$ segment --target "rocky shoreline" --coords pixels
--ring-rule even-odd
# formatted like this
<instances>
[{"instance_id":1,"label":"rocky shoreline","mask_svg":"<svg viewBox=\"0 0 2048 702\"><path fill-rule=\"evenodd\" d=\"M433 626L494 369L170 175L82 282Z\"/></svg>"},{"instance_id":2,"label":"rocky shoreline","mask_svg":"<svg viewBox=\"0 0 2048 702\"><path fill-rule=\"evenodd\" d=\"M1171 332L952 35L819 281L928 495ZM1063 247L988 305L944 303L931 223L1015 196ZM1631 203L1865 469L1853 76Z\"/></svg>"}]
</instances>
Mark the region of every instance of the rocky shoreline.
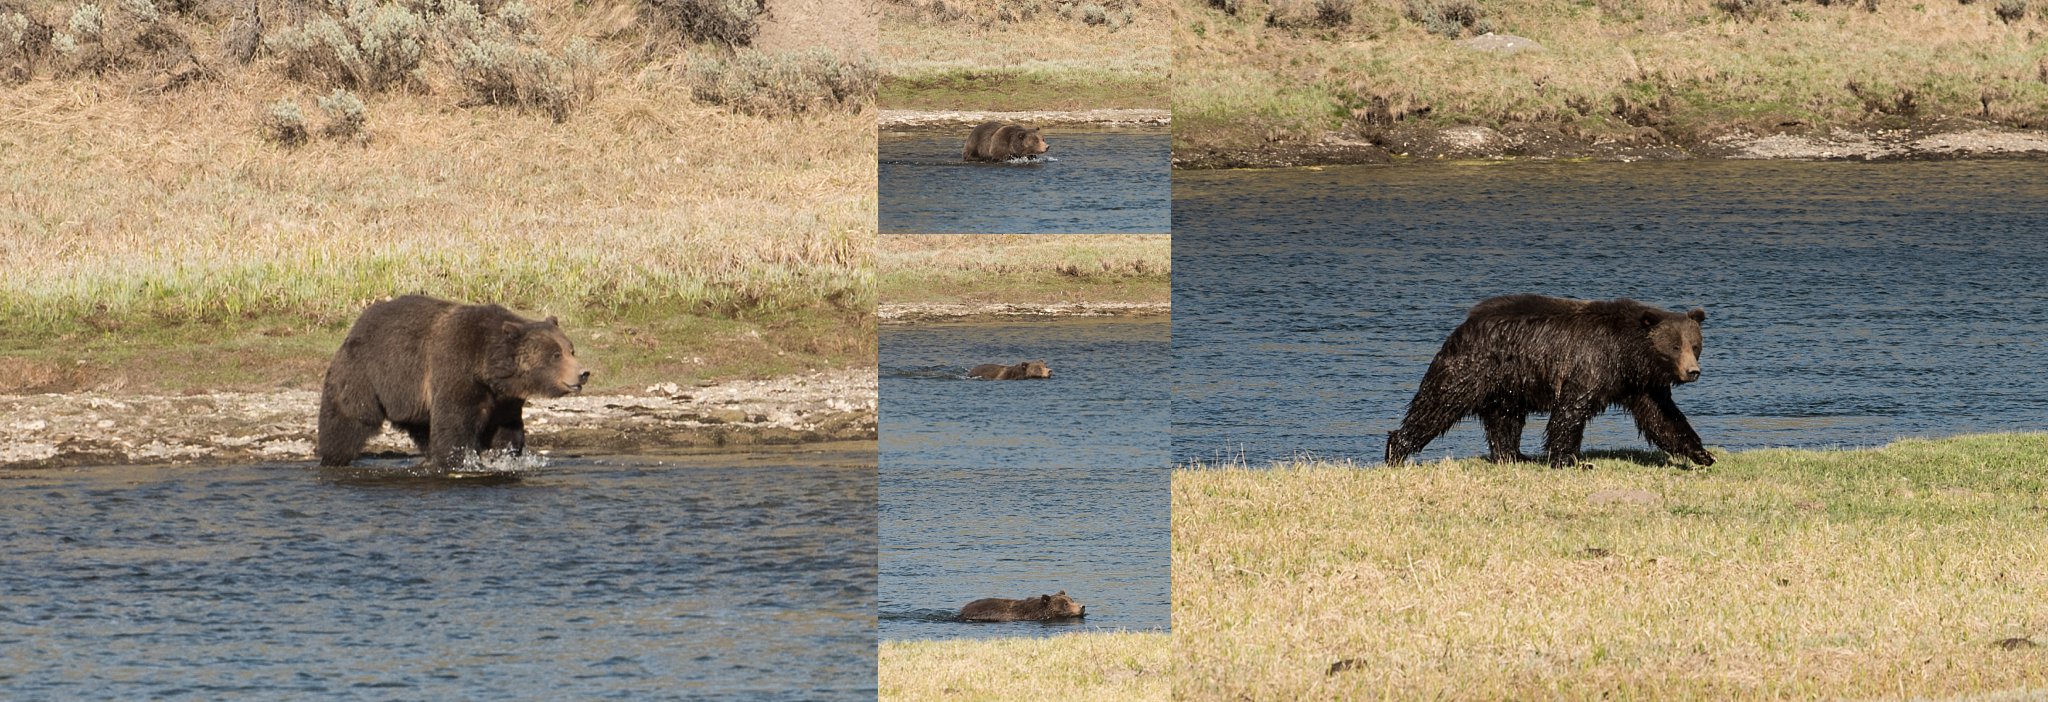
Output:
<instances>
[{"instance_id":1,"label":"rocky shoreline","mask_svg":"<svg viewBox=\"0 0 2048 702\"><path fill-rule=\"evenodd\" d=\"M1653 127L1639 127L1629 133L1588 135L1569 132L1551 124L1511 125L1500 129L1478 126L1433 127L1403 126L1377 130L1368 135L1330 133L1313 142L1274 142L1246 149L1176 148L1173 163L1176 169L1264 168L1392 163L1428 160L1584 160L1622 162L1706 159L1886 161L2048 157L2048 131L2021 130L1970 120L1952 119L1908 128L1886 129L1833 128L1798 131L1763 131L1739 128L1705 136L1674 135Z\"/></svg>"},{"instance_id":2,"label":"rocky shoreline","mask_svg":"<svg viewBox=\"0 0 2048 702\"><path fill-rule=\"evenodd\" d=\"M1163 109L1099 109L1075 111L1023 111L1017 112L885 110L880 111L877 124L881 129L972 126L989 121L1007 121L1039 126L1161 127L1171 124L1171 111Z\"/></svg>"},{"instance_id":3,"label":"rocky shoreline","mask_svg":"<svg viewBox=\"0 0 2048 702\"><path fill-rule=\"evenodd\" d=\"M0 469L58 468L70 466L313 460L317 391L289 390L257 393L215 393L179 396L110 394L97 392L0 396ZM625 454L669 450L706 450L876 439L876 375L865 368L808 373L765 380L740 380L688 387L663 382L632 395L579 395L531 403L526 413L530 449L549 452ZM404 434L388 430L372 441L369 451L412 456L416 451Z\"/></svg>"},{"instance_id":4,"label":"rocky shoreline","mask_svg":"<svg viewBox=\"0 0 2048 702\"><path fill-rule=\"evenodd\" d=\"M1093 302L1026 304L1012 303L919 303L885 304L878 307L877 318L884 323L912 323L942 321L1002 320L1057 318L1117 317L1139 318L1170 316L1171 303Z\"/></svg>"}]
</instances>

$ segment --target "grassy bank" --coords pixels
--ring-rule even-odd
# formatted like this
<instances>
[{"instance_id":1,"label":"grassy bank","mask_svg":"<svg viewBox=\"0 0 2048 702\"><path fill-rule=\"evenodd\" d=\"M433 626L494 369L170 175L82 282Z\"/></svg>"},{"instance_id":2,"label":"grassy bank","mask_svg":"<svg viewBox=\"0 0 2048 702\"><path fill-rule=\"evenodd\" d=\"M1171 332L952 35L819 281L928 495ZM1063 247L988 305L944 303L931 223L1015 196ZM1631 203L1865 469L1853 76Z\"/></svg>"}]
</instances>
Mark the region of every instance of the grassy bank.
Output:
<instances>
[{"instance_id":1,"label":"grassy bank","mask_svg":"<svg viewBox=\"0 0 2048 702\"><path fill-rule=\"evenodd\" d=\"M1902 441L1876 450L1743 452L1724 455L1710 470L1683 471L1610 457L1588 472L1463 461L1392 468L1311 463L1248 469L1184 469L1173 477L1175 692L1187 700L1406 698L1494 699L1561 698L1679 699L1944 698L2048 687L2048 650L2008 639L2048 644L2048 462L2048 434L2022 434Z\"/></svg>"},{"instance_id":2,"label":"grassy bank","mask_svg":"<svg viewBox=\"0 0 2048 702\"><path fill-rule=\"evenodd\" d=\"M900 702L927 700L1029 700L1116 701L1167 700L1169 696L1169 636L1162 633L1087 633L1038 638L930 641L890 641L879 644L879 699Z\"/></svg>"},{"instance_id":3,"label":"grassy bank","mask_svg":"<svg viewBox=\"0 0 2048 702\"><path fill-rule=\"evenodd\" d=\"M1170 235L881 235L877 255L877 296L884 305L927 303L990 303L1035 304L1081 302L1170 303L1171 245Z\"/></svg>"},{"instance_id":4,"label":"grassy bank","mask_svg":"<svg viewBox=\"0 0 2048 702\"><path fill-rule=\"evenodd\" d=\"M883 76L878 103L889 109L1010 111L1169 107L1170 5L1168 0L1099 0L1090 3L1067 0L889 0L883 4L880 53Z\"/></svg>"},{"instance_id":5,"label":"grassy bank","mask_svg":"<svg viewBox=\"0 0 2048 702\"><path fill-rule=\"evenodd\" d=\"M560 316L598 371L599 391L646 381L765 375L811 367L872 364L874 117L867 94L835 99L783 69L858 68L818 54L753 54L673 35L638 2L549 0L502 21L530 30L517 44L545 76L514 75L500 104L479 97L477 59L454 49L455 16L424 15L420 67L381 89L357 73L306 76L305 57L268 40L246 65L228 58L238 17L163 9L157 22L190 50L169 59L142 51L134 61L86 71L59 49L33 54L23 81L0 92L0 186L9 199L0 212L0 253L10 262L0 290L0 393L107 386L135 389L239 389L310 385L357 311L376 299L415 291ZM343 85L362 107L352 130L319 106ZM282 102L304 116L299 141L280 135L275 117ZM558 78L570 93L527 104ZM39 20L64 31L63 6ZM780 87L748 86L756 68ZM165 70L190 77L163 85Z\"/></svg>"},{"instance_id":6,"label":"grassy bank","mask_svg":"<svg viewBox=\"0 0 2048 702\"><path fill-rule=\"evenodd\" d=\"M1769 0L1509 0L1481 3L1453 0L1180 0L1174 39L1176 153L1244 151L1272 143L1311 142L1331 136L1360 141L1400 140L1404 130L1470 125L1545 133L1559 139L1691 146L1728 132L1809 132L1831 127L1866 129L1907 127L1964 117L2007 126L2048 128L2048 44L2039 39L2048 26L2048 4L2037 0L1816 2ZM1476 50L1458 44L1486 30L1534 39L1543 49L1510 54Z\"/></svg>"}]
</instances>

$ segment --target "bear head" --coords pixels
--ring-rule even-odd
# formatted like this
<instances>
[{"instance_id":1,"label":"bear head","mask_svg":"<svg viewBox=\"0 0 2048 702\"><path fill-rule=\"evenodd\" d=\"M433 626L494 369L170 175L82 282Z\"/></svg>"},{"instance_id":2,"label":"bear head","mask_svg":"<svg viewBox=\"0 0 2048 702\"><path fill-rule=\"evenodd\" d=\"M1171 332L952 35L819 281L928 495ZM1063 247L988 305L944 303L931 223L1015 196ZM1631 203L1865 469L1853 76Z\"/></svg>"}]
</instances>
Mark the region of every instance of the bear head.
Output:
<instances>
[{"instance_id":1,"label":"bear head","mask_svg":"<svg viewBox=\"0 0 2048 702\"><path fill-rule=\"evenodd\" d=\"M1045 153L1050 148L1041 136L1041 128L1033 127L1014 131L1011 136L1011 142L1012 152L1019 155L1033 156Z\"/></svg>"},{"instance_id":2,"label":"bear head","mask_svg":"<svg viewBox=\"0 0 2048 702\"><path fill-rule=\"evenodd\" d=\"M1068 596L1063 590L1053 595L1041 595L1026 601L1029 606L1043 618L1069 618L1085 616L1085 607Z\"/></svg>"},{"instance_id":3,"label":"bear head","mask_svg":"<svg viewBox=\"0 0 2048 702\"><path fill-rule=\"evenodd\" d=\"M573 344L561 330L555 317L551 316L541 321L506 321L502 324L499 352L510 356L494 365L501 376L499 380L500 391L507 395L525 398L553 398L580 391L590 375L577 358Z\"/></svg>"},{"instance_id":4,"label":"bear head","mask_svg":"<svg viewBox=\"0 0 2048 702\"><path fill-rule=\"evenodd\" d=\"M1707 318L1703 309L1696 308L1683 315L1656 309L1646 310L1640 321L1658 355L1669 362L1673 380L1679 385L1697 380L1701 374L1700 356L1703 350L1701 323Z\"/></svg>"},{"instance_id":5,"label":"bear head","mask_svg":"<svg viewBox=\"0 0 2048 702\"><path fill-rule=\"evenodd\" d=\"M1027 379L1047 379L1051 377L1051 372L1043 361L1028 361L1020 363L1013 367L1016 377Z\"/></svg>"}]
</instances>

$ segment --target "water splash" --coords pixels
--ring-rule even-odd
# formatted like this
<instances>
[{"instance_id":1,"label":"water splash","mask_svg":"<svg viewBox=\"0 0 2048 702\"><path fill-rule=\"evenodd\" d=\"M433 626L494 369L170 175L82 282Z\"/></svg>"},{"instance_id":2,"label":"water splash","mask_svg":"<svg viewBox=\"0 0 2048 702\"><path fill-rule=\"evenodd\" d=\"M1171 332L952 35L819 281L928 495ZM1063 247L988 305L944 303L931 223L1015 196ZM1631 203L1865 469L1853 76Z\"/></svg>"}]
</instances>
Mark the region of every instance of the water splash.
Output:
<instances>
[{"instance_id":1,"label":"water splash","mask_svg":"<svg viewBox=\"0 0 2048 702\"><path fill-rule=\"evenodd\" d=\"M1042 163L1057 162L1059 158L1041 155L1034 156L1024 156L1014 157L1003 162L1010 164L1035 164Z\"/></svg>"}]
</instances>

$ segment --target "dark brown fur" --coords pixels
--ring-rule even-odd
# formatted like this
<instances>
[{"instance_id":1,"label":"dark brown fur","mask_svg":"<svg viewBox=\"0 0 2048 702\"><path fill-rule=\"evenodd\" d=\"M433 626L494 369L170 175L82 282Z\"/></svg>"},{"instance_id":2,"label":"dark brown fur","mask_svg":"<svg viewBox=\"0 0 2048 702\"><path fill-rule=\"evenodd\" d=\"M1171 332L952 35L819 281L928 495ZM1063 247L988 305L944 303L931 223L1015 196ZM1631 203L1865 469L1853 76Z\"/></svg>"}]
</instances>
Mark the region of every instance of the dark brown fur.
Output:
<instances>
[{"instance_id":1,"label":"dark brown fur","mask_svg":"<svg viewBox=\"0 0 2048 702\"><path fill-rule=\"evenodd\" d=\"M1002 162L1018 157L1039 155L1048 151L1049 147L1043 139L1039 128L991 121L979 125L973 129L964 147L962 156L964 161Z\"/></svg>"},{"instance_id":2,"label":"dark brown fur","mask_svg":"<svg viewBox=\"0 0 2048 702\"><path fill-rule=\"evenodd\" d=\"M1698 308L1683 314L1650 307L1631 300L1585 301L1530 295L1495 297L1474 305L1465 321L1446 340L1427 370L1399 429L1388 436L1386 462L1397 466L1464 417L1478 415L1484 425L1493 462L1533 460L1519 451L1521 431L1530 412L1549 412L1545 446L1552 466L1578 464L1585 424L1612 404L1620 404L1632 414L1642 436L1667 453L1684 456L1703 466L1714 461L1672 398L1672 387L1698 379L1704 311Z\"/></svg>"},{"instance_id":3,"label":"dark brown fur","mask_svg":"<svg viewBox=\"0 0 2048 702\"><path fill-rule=\"evenodd\" d=\"M464 305L414 294L369 306L352 327L326 372L319 409L317 453L323 466L346 466L359 456L365 443L387 422L407 432L432 466L455 467L468 455L490 449L519 453L524 449L523 410L526 399L558 397L581 389L589 376L576 359L573 346L552 316L542 321L527 320L498 305Z\"/></svg>"},{"instance_id":4,"label":"dark brown fur","mask_svg":"<svg viewBox=\"0 0 2048 702\"><path fill-rule=\"evenodd\" d=\"M1041 621L1084 617L1086 608L1061 591L1053 595L1045 595L1019 600L1013 599L991 598L976 600L963 607L959 616L962 621L995 622L1022 621Z\"/></svg>"},{"instance_id":5,"label":"dark brown fur","mask_svg":"<svg viewBox=\"0 0 2048 702\"><path fill-rule=\"evenodd\" d=\"M1051 377L1050 369L1041 361L1028 361L1008 366L997 364L984 364L973 367L968 374L970 378L976 378L996 380L1023 379L1047 379Z\"/></svg>"}]
</instances>

